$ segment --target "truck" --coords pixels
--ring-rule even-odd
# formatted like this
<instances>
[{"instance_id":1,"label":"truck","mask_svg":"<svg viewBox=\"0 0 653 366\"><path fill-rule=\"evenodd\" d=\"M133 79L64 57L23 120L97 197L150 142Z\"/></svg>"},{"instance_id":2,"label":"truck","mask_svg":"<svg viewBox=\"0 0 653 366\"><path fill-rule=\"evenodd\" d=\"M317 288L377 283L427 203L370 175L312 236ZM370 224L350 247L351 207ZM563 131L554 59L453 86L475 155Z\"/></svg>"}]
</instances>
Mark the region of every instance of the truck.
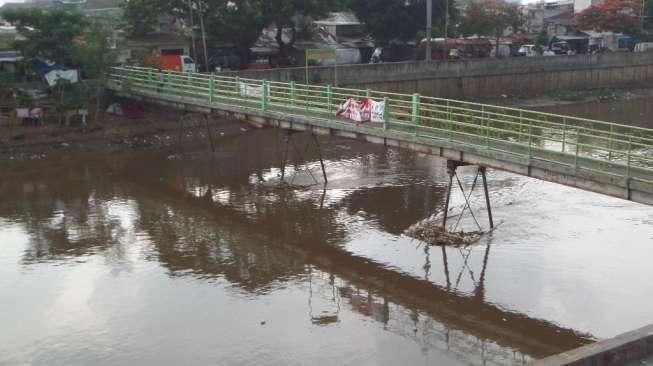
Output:
<instances>
[{"instance_id":1,"label":"truck","mask_svg":"<svg viewBox=\"0 0 653 366\"><path fill-rule=\"evenodd\" d=\"M181 72L197 72L197 68L196 64L192 58L188 56L184 55L154 55L149 57L145 60L145 64L148 66L160 69Z\"/></svg>"}]
</instances>

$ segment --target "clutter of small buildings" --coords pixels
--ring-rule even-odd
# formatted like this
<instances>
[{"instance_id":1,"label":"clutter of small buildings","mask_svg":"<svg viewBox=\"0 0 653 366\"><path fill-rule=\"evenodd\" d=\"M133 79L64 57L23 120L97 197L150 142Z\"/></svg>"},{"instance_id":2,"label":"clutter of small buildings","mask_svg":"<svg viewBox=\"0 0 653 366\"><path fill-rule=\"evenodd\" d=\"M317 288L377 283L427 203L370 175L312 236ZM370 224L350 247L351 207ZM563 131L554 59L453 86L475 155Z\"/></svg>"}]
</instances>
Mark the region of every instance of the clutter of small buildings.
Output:
<instances>
[{"instance_id":1,"label":"clutter of small buildings","mask_svg":"<svg viewBox=\"0 0 653 366\"><path fill-rule=\"evenodd\" d=\"M294 42L291 53L286 52L282 58L276 38L276 29L272 24L264 30L246 55L238 51L234 45L209 43L205 51L198 40L199 36L191 37L184 21L168 15L160 17L158 27L147 35L127 37L121 30L116 30L116 38L124 39L123 46L124 50L119 59L120 64L139 64L156 54L163 57L182 56L178 71L212 71L270 68L305 65L304 52L309 49L334 49L337 56L335 61L325 60L311 63L326 65L330 63L347 64L410 61L425 59L427 40L402 42L392 41L382 47L378 47L370 35L365 33L363 22L349 11L333 12L323 19L297 19L297 24L308 24L312 29ZM450 60L495 57L546 56L628 51L644 51L653 48L653 44L636 45L631 35L578 29L574 15L601 0L562 0L552 1L540 0L539 2L524 4L521 8L525 21L524 28L516 32L506 31L500 39L484 36L431 38L431 58L435 60ZM62 4L73 5L90 16L120 16L119 0L28 0L23 3L6 3L1 9L35 7L46 8ZM12 37L18 36L14 28L0 20L0 51L6 53L0 59L0 69L11 69L20 57L10 48ZM290 39L289 30L284 30L282 37L285 41ZM547 42L541 42L543 33Z\"/></svg>"}]
</instances>

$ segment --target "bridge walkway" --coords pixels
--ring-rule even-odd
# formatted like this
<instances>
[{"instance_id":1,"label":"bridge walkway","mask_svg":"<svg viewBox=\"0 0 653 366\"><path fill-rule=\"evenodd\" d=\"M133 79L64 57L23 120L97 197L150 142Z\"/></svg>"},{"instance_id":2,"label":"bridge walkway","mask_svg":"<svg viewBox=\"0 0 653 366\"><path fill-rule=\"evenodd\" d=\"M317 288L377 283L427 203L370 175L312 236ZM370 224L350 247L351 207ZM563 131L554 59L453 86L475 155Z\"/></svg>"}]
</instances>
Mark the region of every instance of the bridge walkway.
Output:
<instances>
[{"instance_id":1,"label":"bridge walkway","mask_svg":"<svg viewBox=\"0 0 653 366\"><path fill-rule=\"evenodd\" d=\"M107 88L119 95L177 107L209 111L216 110L276 127L349 137L441 156L450 159L499 169L638 202L653 205L653 129L644 128L529 110L408 94L392 93L304 84L266 81L197 73L159 72L155 69L135 67L115 67L109 74ZM368 98L380 103L379 123L355 123L337 116L338 105L351 98L357 100Z\"/></svg>"}]
</instances>

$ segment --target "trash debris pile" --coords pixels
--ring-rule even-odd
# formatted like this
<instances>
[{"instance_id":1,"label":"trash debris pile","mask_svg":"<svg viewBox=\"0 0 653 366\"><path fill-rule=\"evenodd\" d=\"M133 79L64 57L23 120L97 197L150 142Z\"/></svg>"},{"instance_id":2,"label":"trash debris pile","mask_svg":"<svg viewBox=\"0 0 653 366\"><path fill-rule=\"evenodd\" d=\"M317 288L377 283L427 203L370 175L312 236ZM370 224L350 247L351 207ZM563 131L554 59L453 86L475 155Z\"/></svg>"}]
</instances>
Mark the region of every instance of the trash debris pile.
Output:
<instances>
[{"instance_id":1,"label":"trash debris pile","mask_svg":"<svg viewBox=\"0 0 653 366\"><path fill-rule=\"evenodd\" d=\"M463 246L472 244L479 240L483 234L483 231L461 232L447 232L443 230L442 226L432 220L427 219L414 224L404 231L404 234L408 236L422 241L430 245L443 246Z\"/></svg>"}]
</instances>

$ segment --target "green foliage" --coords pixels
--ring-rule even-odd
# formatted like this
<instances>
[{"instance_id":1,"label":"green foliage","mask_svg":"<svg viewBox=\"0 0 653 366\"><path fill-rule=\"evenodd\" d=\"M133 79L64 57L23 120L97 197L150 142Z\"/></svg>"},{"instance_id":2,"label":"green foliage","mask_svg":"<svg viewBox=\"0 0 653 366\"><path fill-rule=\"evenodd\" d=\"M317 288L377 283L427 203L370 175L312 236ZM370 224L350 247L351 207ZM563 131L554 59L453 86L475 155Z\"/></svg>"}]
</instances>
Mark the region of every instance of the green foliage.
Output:
<instances>
[{"instance_id":1,"label":"green foliage","mask_svg":"<svg viewBox=\"0 0 653 366\"><path fill-rule=\"evenodd\" d=\"M233 43L245 55L248 49L256 42L263 28L268 24L263 14L263 5L261 1L241 0L239 1L211 1L208 5L204 13L206 17L206 31L208 36L213 39L223 43Z\"/></svg>"},{"instance_id":2,"label":"green foliage","mask_svg":"<svg viewBox=\"0 0 653 366\"><path fill-rule=\"evenodd\" d=\"M465 15L462 20L461 29L463 34L467 36L474 35L481 35L492 36L496 38L501 37L504 31L511 27L515 31L522 27L524 20L519 9L519 4L502 0L476 0L470 2L466 9Z\"/></svg>"},{"instance_id":3,"label":"green foliage","mask_svg":"<svg viewBox=\"0 0 653 366\"><path fill-rule=\"evenodd\" d=\"M543 29L543 30L539 32L535 42L536 42L536 45L544 46L548 45L549 38L547 33L545 29Z\"/></svg>"},{"instance_id":4,"label":"green foliage","mask_svg":"<svg viewBox=\"0 0 653 366\"><path fill-rule=\"evenodd\" d=\"M63 112L78 109L86 108L91 100L92 92L89 85L81 84L73 84L63 83L57 88L60 88L60 98L55 107L56 111Z\"/></svg>"},{"instance_id":5,"label":"green foliage","mask_svg":"<svg viewBox=\"0 0 653 366\"><path fill-rule=\"evenodd\" d=\"M15 96L16 102L19 108L20 107L30 107L33 102L33 98L30 94L26 92L21 90L17 90Z\"/></svg>"},{"instance_id":6,"label":"green foliage","mask_svg":"<svg viewBox=\"0 0 653 366\"><path fill-rule=\"evenodd\" d=\"M392 41L400 41L404 42L413 40L418 36L418 32L423 32L426 27L426 18L425 14L426 0L399 1L395 0L352 0L349 5L356 15L364 24L366 29L373 37L379 45L385 45ZM453 0L433 0L433 12L432 16L434 27L437 27L434 36L445 33L444 32L446 1L449 1L449 18L450 30L458 17L457 9Z\"/></svg>"},{"instance_id":7,"label":"green foliage","mask_svg":"<svg viewBox=\"0 0 653 366\"><path fill-rule=\"evenodd\" d=\"M124 0L119 4L123 10L123 17L127 25L127 32L131 35L141 36L154 31L157 25L159 17L172 7L172 3L168 1L158 0Z\"/></svg>"},{"instance_id":8,"label":"green foliage","mask_svg":"<svg viewBox=\"0 0 653 366\"><path fill-rule=\"evenodd\" d=\"M298 15L306 17L319 18L328 14L329 12L341 9L344 3L344 0L262 0L263 6L263 15L265 20L272 23L276 26L277 32L275 38L282 54L286 55L289 50L295 43L297 32L296 16ZM291 38L287 43L282 39L283 28L289 28L291 33Z\"/></svg>"},{"instance_id":9,"label":"green foliage","mask_svg":"<svg viewBox=\"0 0 653 366\"><path fill-rule=\"evenodd\" d=\"M640 32L640 24L639 14L641 10L641 2L633 0L606 0L600 4L591 6L580 13L576 16L576 20L580 29L588 30L607 31L635 35Z\"/></svg>"},{"instance_id":10,"label":"green foliage","mask_svg":"<svg viewBox=\"0 0 653 366\"><path fill-rule=\"evenodd\" d=\"M15 75L12 73L5 71L0 71L0 90L3 90L8 89L12 87L15 81Z\"/></svg>"},{"instance_id":11,"label":"green foliage","mask_svg":"<svg viewBox=\"0 0 653 366\"><path fill-rule=\"evenodd\" d=\"M101 23L93 22L86 29L83 36L78 38L72 48L72 59L73 63L81 68L86 78L97 79L102 79L110 67L115 64L118 54L118 50L113 43L113 31Z\"/></svg>"},{"instance_id":12,"label":"green foliage","mask_svg":"<svg viewBox=\"0 0 653 366\"><path fill-rule=\"evenodd\" d=\"M40 58L63 64L71 64L74 39L83 33L88 24L86 17L80 12L61 7L44 10L36 8L18 9L11 9L3 11L0 16L8 22L16 26L18 33L25 39L15 41L15 46L26 58Z\"/></svg>"}]
</instances>

